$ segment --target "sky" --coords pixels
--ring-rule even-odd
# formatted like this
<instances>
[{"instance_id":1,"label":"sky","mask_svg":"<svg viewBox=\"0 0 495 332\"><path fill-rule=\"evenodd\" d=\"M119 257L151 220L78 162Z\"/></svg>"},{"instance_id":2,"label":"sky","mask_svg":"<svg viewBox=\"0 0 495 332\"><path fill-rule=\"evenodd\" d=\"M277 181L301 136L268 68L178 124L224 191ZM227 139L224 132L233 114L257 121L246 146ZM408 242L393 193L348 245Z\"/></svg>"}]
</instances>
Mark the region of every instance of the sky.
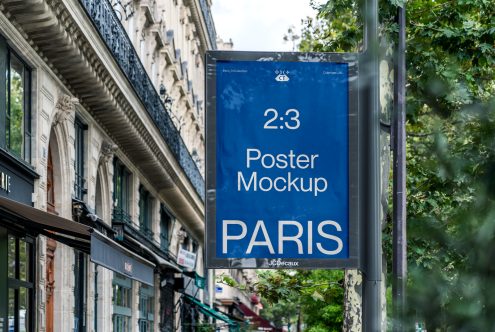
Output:
<instances>
[{"instance_id":1,"label":"sky","mask_svg":"<svg viewBox=\"0 0 495 332\"><path fill-rule=\"evenodd\" d=\"M315 17L315 12L310 6L310 0L212 0L212 12L215 23L217 35L225 41L232 39L234 46L234 50L245 51L292 51L293 46L292 42L284 42L283 38L290 26L295 26L297 34L300 34L301 20L308 16Z\"/></svg>"}]
</instances>

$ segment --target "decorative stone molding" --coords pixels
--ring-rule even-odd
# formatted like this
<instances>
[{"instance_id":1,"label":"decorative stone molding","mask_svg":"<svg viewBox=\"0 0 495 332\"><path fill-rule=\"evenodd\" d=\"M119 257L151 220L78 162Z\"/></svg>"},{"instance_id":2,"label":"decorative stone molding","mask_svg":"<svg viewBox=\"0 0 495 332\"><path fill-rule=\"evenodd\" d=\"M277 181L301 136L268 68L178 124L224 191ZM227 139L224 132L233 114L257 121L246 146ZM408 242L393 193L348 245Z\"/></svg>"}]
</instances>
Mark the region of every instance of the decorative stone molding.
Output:
<instances>
[{"instance_id":1,"label":"decorative stone molding","mask_svg":"<svg viewBox=\"0 0 495 332\"><path fill-rule=\"evenodd\" d=\"M53 122L53 126L57 126L57 125L66 121L75 111L75 104L79 103L78 99L65 94L62 94L57 101L55 108L56 112Z\"/></svg>"},{"instance_id":2,"label":"decorative stone molding","mask_svg":"<svg viewBox=\"0 0 495 332\"><path fill-rule=\"evenodd\" d=\"M46 247L46 277L45 275L46 281L46 293L47 301L50 301L52 296L54 292L55 284L54 272L55 270L54 268L55 252L57 245L56 241L48 237Z\"/></svg>"},{"instance_id":3,"label":"decorative stone molding","mask_svg":"<svg viewBox=\"0 0 495 332\"><path fill-rule=\"evenodd\" d=\"M117 151L118 147L117 145L109 141L104 141L101 148L100 163L106 163L110 162L113 158L116 151Z\"/></svg>"},{"instance_id":4,"label":"decorative stone molding","mask_svg":"<svg viewBox=\"0 0 495 332\"><path fill-rule=\"evenodd\" d=\"M181 244L182 244L187 237L188 236L187 232L181 229L177 232L178 243Z\"/></svg>"}]
</instances>

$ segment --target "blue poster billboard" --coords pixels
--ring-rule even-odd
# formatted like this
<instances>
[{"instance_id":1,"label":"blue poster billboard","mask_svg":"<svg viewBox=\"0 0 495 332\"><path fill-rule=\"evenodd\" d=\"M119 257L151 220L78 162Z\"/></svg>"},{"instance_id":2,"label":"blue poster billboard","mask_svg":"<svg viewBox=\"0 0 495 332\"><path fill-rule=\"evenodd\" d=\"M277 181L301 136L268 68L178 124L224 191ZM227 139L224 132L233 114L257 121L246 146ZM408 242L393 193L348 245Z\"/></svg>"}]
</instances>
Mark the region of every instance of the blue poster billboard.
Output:
<instances>
[{"instance_id":1,"label":"blue poster billboard","mask_svg":"<svg viewBox=\"0 0 495 332\"><path fill-rule=\"evenodd\" d=\"M357 63L349 61L296 61L290 56L280 61L267 61L266 57L257 58L244 55L241 59L218 56L221 52L214 57L213 76L206 88L214 89L214 96L208 99L208 112L215 113L207 117L207 264L211 267L261 267L270 268L339 266L346 267L357 258L354 246L356 229L351 232L350 189L352 171L350 153L353 137L350 132L354 102L350 98Z\"/></svg>"}]
</instances>

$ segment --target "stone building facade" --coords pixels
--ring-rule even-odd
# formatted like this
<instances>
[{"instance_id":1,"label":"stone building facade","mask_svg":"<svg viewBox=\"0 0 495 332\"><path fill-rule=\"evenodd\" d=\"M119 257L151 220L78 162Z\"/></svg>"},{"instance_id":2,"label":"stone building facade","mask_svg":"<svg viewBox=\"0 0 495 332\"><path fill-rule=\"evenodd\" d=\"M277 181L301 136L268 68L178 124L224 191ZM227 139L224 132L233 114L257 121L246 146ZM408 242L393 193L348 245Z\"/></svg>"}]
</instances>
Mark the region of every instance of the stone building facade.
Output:
<instances>
[{"instance_id":1,"label":"stone building facade","mask_svg":"<svg viewBox=\"0 0 495 332\"><path fill-rule=\"evenodd\" d=\"M0 71L5 72L0 82L0 117L0 331L195 331L213 315L207 308L209 302L203 254L204 222L204 52L217 47L209 0L0 0ZM212 324L223 322L216 316Z\"/></svg>"}]
</instances>

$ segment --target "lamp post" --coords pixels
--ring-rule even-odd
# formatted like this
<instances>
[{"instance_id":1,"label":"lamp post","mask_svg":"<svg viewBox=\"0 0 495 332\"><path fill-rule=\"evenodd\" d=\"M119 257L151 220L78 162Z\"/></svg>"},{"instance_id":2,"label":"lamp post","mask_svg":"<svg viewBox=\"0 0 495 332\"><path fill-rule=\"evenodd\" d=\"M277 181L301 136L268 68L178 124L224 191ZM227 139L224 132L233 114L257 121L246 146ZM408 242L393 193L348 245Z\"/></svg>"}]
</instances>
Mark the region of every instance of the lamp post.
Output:
<instances>
[{"instance_id":1,"label":"lamp post","mask_svg":"<svg viewBox=\"0 0 495 332\"><path fill-rule=\"evenodd\" d=\"M395 60L394 97L393 138L393 255L393 284L392 288L394 321L393 319L393 331L405 331L405 326L404 317L406 306L407 257L407 234L406 230L407 226L406 209L406 132L405 128L406 112L406 57L406 5L405 3L397 8L397 22L399 26L399 32Z\"/></svg>"}]
</instances>

